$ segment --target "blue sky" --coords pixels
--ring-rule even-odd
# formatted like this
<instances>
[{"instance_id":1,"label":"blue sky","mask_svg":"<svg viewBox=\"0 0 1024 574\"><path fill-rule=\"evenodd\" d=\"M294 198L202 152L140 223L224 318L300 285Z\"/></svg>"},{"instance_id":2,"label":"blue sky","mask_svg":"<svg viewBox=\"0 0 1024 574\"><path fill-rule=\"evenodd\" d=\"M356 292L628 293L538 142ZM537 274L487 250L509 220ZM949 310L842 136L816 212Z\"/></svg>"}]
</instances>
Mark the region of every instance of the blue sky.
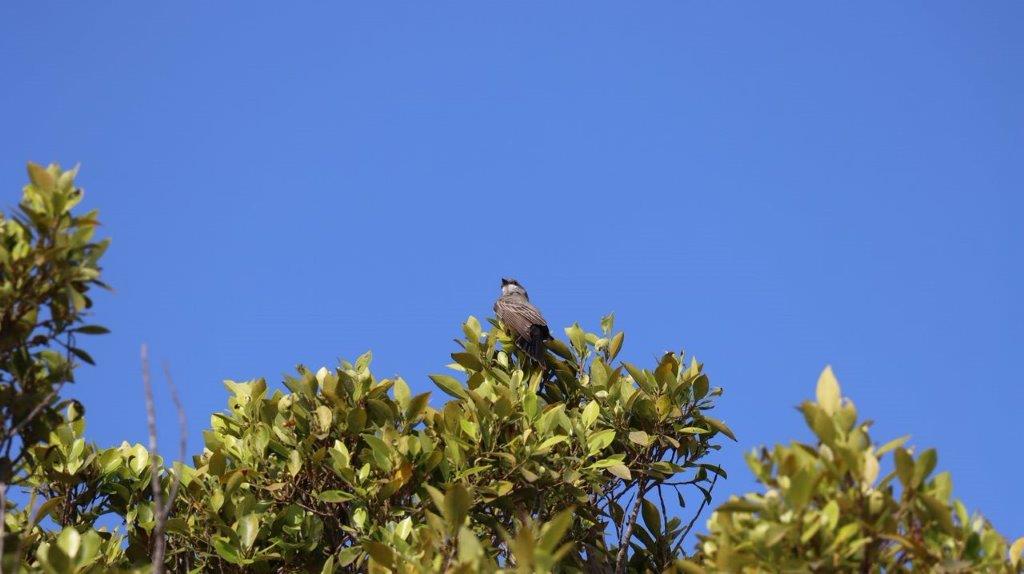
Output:
<instances>
[{"instance_id":1,"label":"blue sky","mask_svg":"<svg viewBox=\"0 0 1024 574\"><path fill-rule=\"evenodd\" d=\"M0 8L0 183L4 209L17 203L26 161L80 163L87 207L99 207L113 244L104 265L115 292L97 297L96 320L114 331L89 343L99 366L83 370L72 392L87 404L90 437L103 444L145 440L137 347L146 340L155 359L169 361L187 405L194 451L212 412L226 405L221 379L279 378L299 362L317 367L373 349L378 375L402 374L416 390L430 387L426 374L442 370L466 315L488 316L502 275L519 277L553 325L596 325L611 310L627 333L624 358L648 363L661 351L683 347L705 362L713 384L725 387L720 413L740 437L719 459L732 472L721 494L753 488L741 454L759 444L809 438L794 405L812 395L817 374L829 362L862 414L874 419L877 440L911 433L913 445L939 447L941 469L953 471L955 493L1012 537L1024 535L1020 500L1022 379L1018 360L1024 340L1022 198L1024 187L1024 5L1018 2L734 3L309 3L302 7L222 3L126 4L5 2ZM173 444L174 417L161 394L164 444Z\"/></svg>"}]
</instances>

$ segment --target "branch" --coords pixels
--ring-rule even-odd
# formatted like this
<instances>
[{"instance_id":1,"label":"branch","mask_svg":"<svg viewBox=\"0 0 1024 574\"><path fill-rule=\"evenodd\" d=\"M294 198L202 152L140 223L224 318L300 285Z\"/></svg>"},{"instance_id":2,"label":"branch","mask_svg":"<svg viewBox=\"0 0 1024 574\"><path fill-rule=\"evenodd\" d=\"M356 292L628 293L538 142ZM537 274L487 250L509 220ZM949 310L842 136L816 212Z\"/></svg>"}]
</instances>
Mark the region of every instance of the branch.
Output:
<instances>
[{"instance_id":1,"label":"branch","mask_svg":"<svg viewBox=\"0 0 1024 574\"><path fill-rule=\"evenodd\" d=\"M153 497L155 514L157 519L153 529L153 541L152 561L154 574L163 574L163 556L164 550L163 529L165 525L159 519L159 513L163 506L160 484L160 474L157 462L157 436L156 417L147 346L143 344L140 350L140 355L142 366L142 380L144 389L149 441L149 451L151 475L151 486Z\"/></svg>"},{"instance_id":2,"label":"branch","mask_svg":"<svg viewBox=\"0 0 1024 574\"><path fill-rule=\"evenodd\" d=\"M620 541L620 545L616 559L615 574L624 574L626 566L626 559L628 552L629 543L643 501L647 491L646 478L638 486L638 493Z\"/></svg>"},{"instance_id":3,"label":"branch","mask_svg":"<svg viewBox=\"0 0 1024 574\"><path fill-rule=\"evenodd\" d=\"M187 422L187 418L184 407L170 372L169 366L165 362L163 369L172 399L177 412L179 427L179 461L183 464L187 455L187 441L188 435ZM181 477L180 472L175 472L172 483L167 502L164 508L164 518L168 515L178 491L180 484Z\"/></svg>"},{"instance_id":4,"label":"branch","mask_svg":"<svg viewBox=\"0 0 1024 574\"><path fill-rule=\"evenodd\" d=\"M166 524L180 485L181 474L172 470L173 476L166 503L162 499L158 458L156 417L147 346L143 344L141 348L142 376L145 395L150 454L151 484L153 494L155 522L153 530L152 570L153 574L163 574L166 548ZM187 418L168 366L164 364L163 369L174 405L176 409L179 423L179 460L184 461L187 450Z\"/></svg>"}]
</instances>

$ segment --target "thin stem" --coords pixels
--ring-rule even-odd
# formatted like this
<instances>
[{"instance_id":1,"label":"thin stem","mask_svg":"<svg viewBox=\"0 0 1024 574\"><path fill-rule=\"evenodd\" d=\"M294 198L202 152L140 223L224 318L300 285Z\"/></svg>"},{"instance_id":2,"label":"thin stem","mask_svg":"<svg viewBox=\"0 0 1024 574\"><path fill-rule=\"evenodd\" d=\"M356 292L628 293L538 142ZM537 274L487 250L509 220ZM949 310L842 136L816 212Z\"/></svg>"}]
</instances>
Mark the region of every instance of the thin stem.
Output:
<instances>
[{"instance_id":1,"label":"thin stem","mask_svg":"<svg viewBox=\"0 0 1024 574\"><path fill-rule=\"evenodd\" d=\"M141 348L142 374L146 402L147 422L149 435L151 478L151 484L153 495L155 522L153 530L153 541L152 564L154 574L163 574L166 548L166 524L180 485L181 473L173 472L166 502L162 497L158 459L157 432L154 396L151 382L148 349L144 343ZM165 362L163 370L177 414L179 426L179 459L183 464L187 451L187 419L184 408L169 368Z\"/></svg>"},{"instance_id":2,"label":"thin stem","mask_svg":"<svg viewBox=\"0 0 1024 574\"><path fill-rule=\"evenodd\" d=\"M142 379L144 388L149 440L149 451L151 474L151 486L155 513L158 519L163 505L160 484L160 474L157 461L158 454L156 417L147 346L143 344L140 351L142 367ZM154 574L162 574L164 548L163 529L164 525L157 519L153 529L153 541L152 562Z\"/></svg>"},{"instance_id":3,"label":"thin stem","mask_svg":"<svg viewBox=\"0 0 1024 574\"><path fill-rule=\"evenodd\" d=\"M165 362L163 369L173 403L176 408L179 426L179 460L183 465L187 454L187 440L188 434L186 413L184 407L170 371L169 367ZM181 476L177 471L174 475L169 493L167 502L163 510L162 515L165 522L172 506L180 485Z\"/></svg>"}]
</instances>

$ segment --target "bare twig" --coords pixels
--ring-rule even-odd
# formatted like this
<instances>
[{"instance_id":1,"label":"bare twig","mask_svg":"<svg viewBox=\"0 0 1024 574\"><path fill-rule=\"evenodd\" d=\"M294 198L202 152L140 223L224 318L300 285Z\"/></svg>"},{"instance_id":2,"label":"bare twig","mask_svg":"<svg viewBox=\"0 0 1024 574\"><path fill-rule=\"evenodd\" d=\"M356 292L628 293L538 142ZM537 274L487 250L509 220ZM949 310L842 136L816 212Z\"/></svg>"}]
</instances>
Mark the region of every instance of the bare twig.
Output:
<instances>
[{"instance_id":1,"label":"bare twig","mask_svg":"<svg viewBox=\"0 0 1024 574\"><path fill-rule=\"evenodd\" d=\"M153 548L151 557L154 574L162 574L164 570L164 560L166 549L166 526L172 506L180 485L180 473L171 471L173 475L166 502L163 498L161 488L161 476L158 455L156 416L147 345L143 344L141 348L142 376L145 394L150 455L151 479L154 507ZM177 411L179 426L179 460L184 461L187 450L187 417L182 403L168 366L164 364L163 369L174 405Z\"/></svg>"},{"instance_id":2,"label":"bare twig","mask_svg":"<svg viewBox=\"0 0 1024 574\"><path fill-rule=\"evenodd\" d=\"M187 419L185 411L168 365L164 362L163 369L172 399L177 412L179 427L179 461L183 464L187 454ZM173 472L173 478L166 503L159 512L157 519L165 525L180 485L181 477L180 472Z\"/></svg>"},{"instance_id":3,"label":"bare twig","mask_svg":"<svg viewBox=\"0 0 1024 574\"><path fill-rule=\"evenodd\" d=\"M140 351L140 355L142 366L142 379L144 388L149 440L149 452L151 475L151 484L154 506L154 513L157 519L163 506L160 482L160 473L157 461L157 436L156 417L147 346L143 344ZM152 561L154 574L163 574L163 556L164 550L163 527L160 520L156 520L153 530L153 540Z\"/></svg>"}]
</instances>

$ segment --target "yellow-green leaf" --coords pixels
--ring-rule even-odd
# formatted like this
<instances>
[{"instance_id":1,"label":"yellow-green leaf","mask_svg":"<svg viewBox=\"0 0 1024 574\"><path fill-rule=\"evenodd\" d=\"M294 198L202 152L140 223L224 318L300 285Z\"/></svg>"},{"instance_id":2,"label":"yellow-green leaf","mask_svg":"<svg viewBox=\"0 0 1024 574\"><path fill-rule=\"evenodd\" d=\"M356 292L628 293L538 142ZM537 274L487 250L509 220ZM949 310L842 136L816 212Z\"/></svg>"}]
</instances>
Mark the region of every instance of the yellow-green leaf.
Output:
<instances>
[{"instance_id":1,"label":"yellow-green leaf","mask_svg":"<svg viewBox=\"0 0 1024 574\"><path fill-rule=\"evenodd\" d=\"M1022 555L1024 553L1024 537L1020 537L1014 541L1009 550L1009 557L1011 564L1016 568L1021 561Z\"/></svg>"},{"instance_id":2,"label":"yellow-green leaf","mask_svg":"<svg viewBox=\"0 0 1024 574\"><path fill-rule=\"evenodd\" d=\"M630 470L624 465L620 463L609 466L607 469L610 473L624 480L631 480L632 478Z\"/></svg>"},{"instance_id":3,"label":"yellow-green leaf","mask_svg":"<svg viewBox=\"0 0 1024 574\"><path fill-rule=\"evenodd\" d=\"M458 380L448 375L438 374L433 374L428 377L443 391L453 397L463 399L467 399L468 395L466 391Z\"/></svg>"},{"instance_id":4,"label":"yellow-green leaf","mask_svg":"<svg viewBox=\"0 0 1024 574\"><path fill-rule=\"evenodd\" d=\"M819 405L827 414L831 416L839 409L841 397L841 391L837 380L834 375L831 366L826 366L820 375L818 380L816 392L817 401Z\"/></svg>"},{"instance_id":5,"label":"yellow-green leaf","mask_svg":"<svg viewBox=\"0 0 1024 574\"><path fill-rule=\"evenodd\" d=\"M633 431L628 434L630 441L642 446L647 447L650 443L650 437L647 432L640 430L642 431Z\"/></svg>"}]
</instances>

